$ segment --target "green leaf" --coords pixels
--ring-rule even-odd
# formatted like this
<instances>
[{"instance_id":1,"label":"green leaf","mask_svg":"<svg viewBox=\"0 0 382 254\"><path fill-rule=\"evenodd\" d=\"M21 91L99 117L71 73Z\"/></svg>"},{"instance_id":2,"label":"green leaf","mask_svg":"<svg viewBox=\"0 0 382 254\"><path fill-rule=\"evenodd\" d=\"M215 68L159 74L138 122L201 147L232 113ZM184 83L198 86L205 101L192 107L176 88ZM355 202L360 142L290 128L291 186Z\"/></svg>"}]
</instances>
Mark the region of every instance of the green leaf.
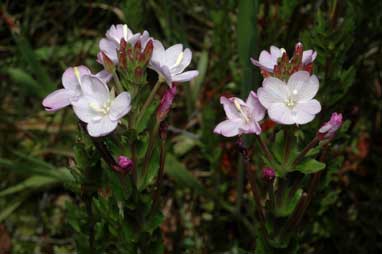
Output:
<instances>
[{"instance_id":1,"label":"green leaf","mask_svg":"<svg viewBox=\"0 0 382 254\"><path fill-rule=\"evenodd\" d=\"M165 166L165 173L167 173L171 178L175 180L177 184L183 187L188 187L197 192L202 193L200 194L205 194L206 192L203 186L199 181L199 180L192 175L181 162L180 162L171 154L167 154Z\"/></svg>"},{"instance_id":2,"label":"green leaf","mask_svg":"<svg viewBox=\"0 0 382 254\"><path fill-rule=\"evenodd\" d=\"M281 201L279 205L275 207L275 216L280 217L286 217L290 215L293 212L299 201L303 192L303 190L302 189L298 189L291 198L289 195L289 191L284 191L284 194Z\"/></svg>"},{"instance_id":3,"label":"green leaf","mask_svg":"<svg viewBox=\"0 0 382 254\"><path fill-rule=\"evenodd\" d=\"M144 225L144 231L149 233L152 234L152 232L160 226L162 222L164 217L162 213L160 212L154 215L149 218L146 221Z\"/></svg>"},{"instance_id":4,"label":"green leaf","mask_svg":"<svg viewBox=\"0 0 382 254\"><path fill-rule=\"evenodd\" d=\"M0 192L0 197L2 197L16 193L26 190L37 189L50 186L59 182L59 180L55 178L42 176L33 176L19 183Z\"/></svg>"},{"instance_id":5,"label":"green leaf","mask_svg":"<svg viewBox=\"0 0 382 254\"><path fill-rule=\"evenodd\" d=\"M11 202L7 203L7 206L2 208L0 212L0 223L4 220L10 215L14 212L13 211L17 209L27 197L26 195L21 195L23 196L17 197L17 198L12 200Z\"/></svg>"},{"instance_id":6,"label":"green leaf","mask_svg":"<svg viewBox=\"0 0 382 254\"><path fill-rule=\"evenodd\" d=\"M296 166L296 170L302 172L300 173L309 174L314 173L324 169L326 165L325 164L314 159L308 159L306 160L305 160L298 165Z\"/></svg>"},{"instance_id":7,"label":"green leaf","mask_svg":"<svg viewBox=\"0 0 382 254\"><path fill-rule=\"evenodd\" d=\"M253 88L254 80L254 69L250 62L250 58L254 55L255 51L257 32L256 28L257 26L257 17L259 1L255 0L240 0L239 4L238 23L237 21L238 45L239 57L240 63L243 69L243 76L241 90L241 96L247 96L248 92Z\"/></svg>"}]
</instances>

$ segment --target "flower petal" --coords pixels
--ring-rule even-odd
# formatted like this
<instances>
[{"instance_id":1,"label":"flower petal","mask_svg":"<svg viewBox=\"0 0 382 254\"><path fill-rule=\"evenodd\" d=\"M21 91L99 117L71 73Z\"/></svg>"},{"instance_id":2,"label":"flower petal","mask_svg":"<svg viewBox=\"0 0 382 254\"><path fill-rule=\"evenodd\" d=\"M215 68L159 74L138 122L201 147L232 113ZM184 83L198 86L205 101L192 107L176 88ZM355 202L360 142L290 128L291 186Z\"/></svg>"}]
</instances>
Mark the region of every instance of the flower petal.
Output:
<instances>
[{"instance_id":1,"label":"flower petal","mask_svg":"<svg viewBox=\"0 0 382 254\"><path fill-rule=\"evenodd\" d=\"M187 67L191 62L192 57L192 53L190 49L186 48L183 53L184 54L183 57L182 61L177 65L171 68L170 70L173 75L176 74L182 73Z\"/></svg>"},{"instance_id":2,"label":"flower petal","mask_svg":"<svg viewBox=\"0 0 382 254\"><path fill-rule=\"evenodd\" d=\"M272 77L267 77L269 78L264 79L262 86L258 90L257 94L259 99L261 103L264 107L268 108L270 107L272 103L279 103L284 102L287 98L289 92L287 87L285 83L282 81L276 78Z\"/></svg>"},{"instance_id":3,"label":"flower petal","mask_svg":"<svg viewBox=\"0 0 382 254\"><path fill-rule=\"evenodd\" d=\"M153 51L150 62L149 66L150 68L151 62L153 62L159 63L163 62L165 55L165 50L161 42L157 40L153 40Z\"/></svg>"},{"instance_id":4,"label":"flower petal","mask_svg":"<svg viewBox=\"0 0 382 254\"><path fill-rule=\"evenodd\" d=\"M310 76L309 72L303 71L299 71L293 74L292 74L288 81L287 85L289 90L298 101L304 101L311 100L316 94L319 88L319 83L318 78L314 75Z\"/></svg>"},{"instance_id":5,"label":"flower petal","mask_svg":"<svg viewBox=\"0 0 382 254\"><path fill-rule=\"evenodd\" d=\"M118 124L118 122L116 121L111 121L107 116L105 117L104 117L98 121L93 121L88 123L87 128L88 132L90 136L97 137L104 136L114 131Z\"/></svg>"},{"instance_id":6,"label":"flower petal","mask_svg":"<svg viewBox=\"0 0 382 254\"><path fill-rule=\"evenodd\" d=\"M260 121L264 118L265 114L265 109L261 103L260 102L256 93L252 91L251 91L247 99L246 104L249 107L252 118L256 120L256 121Z\"/></svg>"},{"instance_id":7,"label":"flower petal","mask_svg":"<svg viewBox=\"0 0 382 254\"><path fill-rule=\"evenodd\" d=\"M112 76L112 74L105 70L103 70L99 72L94 75L105 83L107 83L111 80Z\"/></svg>"},{"instance_id":8,"label":"flower petal","mask_svg":"<svg viewBox=\"0 0 382 254\"><path fill-rule=\"evenodd\" d=\"M281 124L290 125L295 123L295 117L293 114L291 109L287 107L284 103L273 103L268 110L268 114L271 119L272 120Z\"/></svg>"},{"instance_id":9,"label":"flower petal","mask_svg":"<svg viewBox=\"0 0 382 254\"><path fill-rule=\"evenodd\" d=\"M81 96L78 101L72 103L73 110L78 118L82 121L88 123L100 118L100 114L96 112L90 107L91 103L97 103L93 98L86 96Z\"/></svg>"},{"instance_id":10,"label":"flower petal","mask_svg":"<svg viewBox=\"0 0 382 254\"><path fill-rule=\"evenodd\" d=\"M233 121L229 120L225 120L217 125L214 130L214 133L222 135L226 137L231 137L235 136L239 134L239 127L240 127L242 123L243 122L239 120Z\"/></svg>"},{"instance_id":11,"label":"flower petal","mask_svg":"<svg viewBox=\"0 0 382 254\"><path fill-rule=\"evenodd\" d=\"M223 106L227 117L229 120L235 120L241 119L241 115L240 114L236 108L232 100L232 98L227 98L223 96L220 97L220 102Z\"/></svg>"},{"instance_id":12,"label":"flower petal","mask_svg":"<svg viewBox=\"0 0 382 254\"><path fill-rule=\"evenodd\" d=\"M294 111L303 111L312 114L316 114L320 112L321 111L321 107L320 102L314 99L309 101L304 102L300 102L294 107Z\"/></svg>"},{"instance_id":13,"label":"flower petal","mask_svg":"<svg viewBox=\"0 0 382 254\"><path fill-rule=\"evenodd\" d=\"M184 72L183 73L176 75L173 77L172 78L172 82L185 82L189 81L193 79L197 76L198 76L199 72L195 70L190 71Z\"/></svg>"},{"instance_id":14,"label":"flower petal","mask_svg":"<svg viewBox=\"0 0 382 254\"><path fill-rule=\"evenodd\" d=\"M239 128L239 133L251 134L255 134L259 135L261 132L261 128L258 122L254 121L248 124L244 124L240 127Z\"/></svg>"},{"instance_id":15,"label":"flower petal","mask_svg":"<svg viewBox=\"0 0 382 254\"><path fill-rule=\"evenodd\" d=\"M273 72L274 67L277 63L272 57L270 53L268 51L262 50L259 57L259 61L258 61L261 66L259 67L264 67L264 69L270 72Z\"/></svg>"},{"instance_id":16,"label":"flower petal","mask_svg":"<svg viewBox=\"0 0 382 254\"><path fill-rule=\"evenodd\" d=\"M117 50L119 48L119 44L118 44L113 40L111 40L105 39L104 38L100 40L99 45L100 50L104 52L110 59L114 64L118 63L118 59Z\"/></svg>"},{"instance_id":17,"label":"flower petal","mask_svg":"<svg viewBox=\"0 0 382 254\"><path fill-rule=\"evenodd\" d=\"M95 76L88 75L84 75L81 79L81 87L84 94L85 95L93 98L97 103L101 105L105 103L109 98L109 90L107 86L102 80Z\"/></svg>"},{"instance_id":18,"label":"flower petal","mask_svg":"<svg viewBox=\"0 0 382 254\"><path fill-rule=\"evenodd\" d=\"M117 121L127 114L130 110L131 108L130 104L131 102L131 97L129 93L127 92L123 92L117 96L113 101L111 104L111 106L109 116L112 121Z\"/></svg>"},{"instance_id":19,"label":"flower petal","mask_svg":"<svg viewBox=\"0 0 382 254\"><path fill-rule=\"evenodd\" d=\"M165 50L165 58L163 62L163 64L167 65L169 67L175 65L178 59L178 58L183 51L183 45L181 44L176 44L172 46Z\"/></svg>"},{"instance_id":20,"label":"flower petal","mask_svg":"<svg viewBox=\"0 0 382 254\"><path fill-rule=\"evenodd\" d=\"M305 65L312 63L315 59L317 55L317 52L313 50L305 50L307 51L303 51L302 62Z\"/></svg>"},{"instance_id":21,"label":"flower petal","mask_svg":"<svg viewBox=\"0 0 382 254\"><path fill-rule=\"evenodd\" d=\"M67 68L63 74L62 79L62 83L64 88L74 90L78 89L80 85L80 80L81 76L88 74L91 74L90 70L85 66L79 66L75 67L71 67Z\"/></svg>"},{"instance_id":22,"label":"flower petal","mask_svg":"<svg viewBox=\"0 0 382 254\"><path fill-rule=\"evenodd\" d=\"M74 93L72 90L64 89L58 89L50 94L43 100L42 104L45 108L45 110L53 112L63 108L67 106L72 102L69 100L73 97Z\"/></svg>"}]
</instances>

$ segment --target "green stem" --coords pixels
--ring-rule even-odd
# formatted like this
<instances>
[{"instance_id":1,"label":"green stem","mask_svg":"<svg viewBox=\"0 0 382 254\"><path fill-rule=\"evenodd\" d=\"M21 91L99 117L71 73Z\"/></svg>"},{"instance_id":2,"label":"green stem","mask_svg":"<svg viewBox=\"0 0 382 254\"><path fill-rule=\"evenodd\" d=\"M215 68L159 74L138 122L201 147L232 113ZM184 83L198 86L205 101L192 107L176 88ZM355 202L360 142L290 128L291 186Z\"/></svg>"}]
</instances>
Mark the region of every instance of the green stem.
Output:
<instances>
[{"instance_id":1,"label":"green stem","mask_svg":"<svg viewBox=\"0 0 382 254\"><path fill-rule=\"evenodd\" d=\"M150 133L149 139L149 143L145 154L143 167L142 172L142 176L144 180L145 178L147 173L149 162L151 159L154 148L155 141L157 137L159 126L159 122L156 122Z\"/></svg>"},{"instance_id":2,"label":"green stem","mask_svg":"<svg viewBox=\"0 0 382 254\"><path fill-rule=\"evenodd\" d=\"M256 138L264 155L266 156L270 163L274 162L273 157L267 146L265 144L259 135L255 135ZM270 164L269 166L271 166Z\"/></svg>"},{"instance_id":3,"label":"green stem","mask_svg":"<svg viewBox=\"0 0 382 254\"><path fill-rule=\"evenodd\" d=\"M123 87L116 72L117 71L113 71L112 75L113 77L113 79L115 83L116 87L118 91L119 92L120 92L124 91Z\"/></svg>"},{"instance_id":4,"label":"green stem","mask_svg":"<svg viewBox=\"0 0 382 254\"><path fill-rule=\"evenodd\" d=\"M291 165L292 169L293 168L304 159L305 156L312 148L316 146L319 141L319 139L316 135L312 140L298 155Z\"/></svg>"},{"instance_id":5,"label":"green stem","mask_svg":"<svg viewBox=\"0 0 382 254\"><path fill-rule=\"evenodd\" d=\"M143 107L141 109L137 119L137 123L139 123L143 117L147 109L151 103L154 98L154 97L156 93L160 87L161 83L163 82L162 78L159 78L154 87L152 90L144 103Z\"/></svg>"},{"instance_id":6,"label":"green stem","mask_svg":"<svg viewBox=\"0 0 382 254\"><path fill-rule=\"evenodd\" d=\"M156 190L154 194L153 201L152 212L154 212L156 210L159 203L159 198L161 190L163 177L164 175L164 169L166 156L165 145L165 139L163 139L161 140L160 151L160 164L157 181L156 186Z\"/></svg>"}]
</instances>

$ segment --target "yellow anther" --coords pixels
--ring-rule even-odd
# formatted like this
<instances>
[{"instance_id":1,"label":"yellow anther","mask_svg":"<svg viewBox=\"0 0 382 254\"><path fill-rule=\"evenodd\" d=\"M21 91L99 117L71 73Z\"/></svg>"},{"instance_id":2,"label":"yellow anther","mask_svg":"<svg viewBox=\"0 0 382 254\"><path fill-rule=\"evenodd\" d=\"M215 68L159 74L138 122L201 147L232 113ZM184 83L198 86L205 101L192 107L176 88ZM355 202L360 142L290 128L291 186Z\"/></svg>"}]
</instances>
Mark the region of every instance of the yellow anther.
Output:
<instances>
[{"instance_id":1,"label":"yellow anther","mask_svg":"<svg viewBox=\"0 0 382 254\"><path fill-rule=\"evenodd\" d=\"M127 38L128 34L128 29L127 25L123 25L123 35L125 40L129 39Z\"/></svg>"},{"instance_id":2,"label":"yellow anther","mask_svg":"<svg viewBox=\"0 0 382 254\"><path fill-rule=\"evenodd\" d=\"M78 67L74 67L74 73L79 83L81 83L80 77L80 73Z\"/></svg>"},{"instance_id":3,"label":"yellow anther","mask_svg":"<svg viewBox=\"0 0 382 254\"><path fill-rule=\"evenodd\" d=\"M237 102L239 101L235 99L233 100L234 104L234 105L237 110L242 116L245 120L247 122L249 122L250 121L246 114L244 112L239 102Z\"/></svg>"},{"instance_id":4,"label":"yellow anther","mask_svg":"<svg viewBox=\"0 0 382 254\"><path fill-rule=\"evenodd\" d=\"M185 53L181 52L178 57L176 61L175 66L179 65L183 59L184 58L184 54Z\"/></svg>"}]
</instances>

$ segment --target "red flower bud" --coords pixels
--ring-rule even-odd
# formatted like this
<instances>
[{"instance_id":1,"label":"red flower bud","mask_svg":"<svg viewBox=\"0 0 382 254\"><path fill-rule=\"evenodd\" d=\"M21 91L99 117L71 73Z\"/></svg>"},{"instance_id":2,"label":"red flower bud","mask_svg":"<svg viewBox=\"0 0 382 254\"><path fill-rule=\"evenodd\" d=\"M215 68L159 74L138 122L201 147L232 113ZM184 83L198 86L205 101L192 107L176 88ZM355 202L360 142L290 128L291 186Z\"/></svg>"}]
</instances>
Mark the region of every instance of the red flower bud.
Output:
<instances>
[{"instance_id":1,"label":"red flower bud","mask_svg":"<svg viewBox=\"0 0 382 254\"><path fill-rule=\"evenodd\" d=\"M144 60L146 65L147 64L151 58L153 51L153 41L151 40L150 39L147 43L143 52L145 60Z\"/></svg>"}]
</instances>

